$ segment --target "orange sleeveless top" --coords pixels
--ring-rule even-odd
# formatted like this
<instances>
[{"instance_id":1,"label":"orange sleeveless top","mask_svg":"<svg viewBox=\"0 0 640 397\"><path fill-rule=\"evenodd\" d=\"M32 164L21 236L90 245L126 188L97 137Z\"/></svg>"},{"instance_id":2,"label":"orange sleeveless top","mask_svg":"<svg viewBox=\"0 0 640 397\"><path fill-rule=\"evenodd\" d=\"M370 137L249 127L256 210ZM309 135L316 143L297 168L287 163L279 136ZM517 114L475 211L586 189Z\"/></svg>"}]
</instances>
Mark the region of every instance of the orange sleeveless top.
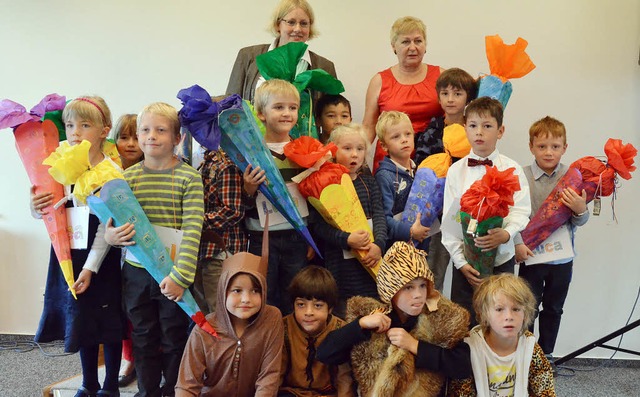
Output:
<instances>
[{"instance_id":1,"label":"orange sleeveless top","mask_svg":"<svg viewBox=\"0 0 640 397\"><path fill-rule=\"evenodd\" d=\"M396 80L390 68L380 72L382 83L378 100L379 112L392 110L401 111L407 114L412 122L413 128L416 134L424 132L433 117L442 115L443 111L438 102L438 95L436 91L436 81L440 74L440 67L427 64L428 68L425 79L421 82L411 85L403 85Z\"/></svg>"}]
</instances>

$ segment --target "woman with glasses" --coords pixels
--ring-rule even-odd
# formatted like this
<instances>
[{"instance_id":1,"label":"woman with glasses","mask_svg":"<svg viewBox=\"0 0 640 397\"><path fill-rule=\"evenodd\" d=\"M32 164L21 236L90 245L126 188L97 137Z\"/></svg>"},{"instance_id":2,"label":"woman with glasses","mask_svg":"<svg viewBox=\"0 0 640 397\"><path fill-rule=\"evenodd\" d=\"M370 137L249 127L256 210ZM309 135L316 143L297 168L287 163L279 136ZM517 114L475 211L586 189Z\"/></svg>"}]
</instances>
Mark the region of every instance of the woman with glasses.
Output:
<instances>
[{"instance_id":1,"label":"woman with glasses","mask_svg":"<svg viewBox=\"0 0 640 397\"><path fill-rule=\"evenodd\" d=\"M426 52L427 41L425 24L419 19L414 17L404 17L395 21L391 29L391 46L398 59L398 63L374 75L370 82L366 95L363 125L372 143L375 137L375 126L381 111L400 111L406 113L410 118L416 138L425 131L430 121L433 117L442 115L443 111L438 101L438 95L436 91L436 81L444 69L436 66L423 63L423 58ZM386 153L382 150L378 144L375 151L374 171Z\"/></svg>"},{"instance_id":2,"label":"woman with glasses","mask_svg":"<svg viewBox=\"0 0 640 397\"><path fill-rule=\"evenodd\" d=\"M232 70L226 92L228 94L239 94L245 100L253 101L255 89L266 80L260 75L256 63L256 56L291 42L305 42L317 36L314 26L314 13L309 3L305 0L281 0L274 13L271 30L275 37L275 41L271 44L258 45L242 48L239 52ZM310 69L322 69L336 78L334 63L312 52L307 50L298 64L297 73Z\"/></svg>"}]
</instances>

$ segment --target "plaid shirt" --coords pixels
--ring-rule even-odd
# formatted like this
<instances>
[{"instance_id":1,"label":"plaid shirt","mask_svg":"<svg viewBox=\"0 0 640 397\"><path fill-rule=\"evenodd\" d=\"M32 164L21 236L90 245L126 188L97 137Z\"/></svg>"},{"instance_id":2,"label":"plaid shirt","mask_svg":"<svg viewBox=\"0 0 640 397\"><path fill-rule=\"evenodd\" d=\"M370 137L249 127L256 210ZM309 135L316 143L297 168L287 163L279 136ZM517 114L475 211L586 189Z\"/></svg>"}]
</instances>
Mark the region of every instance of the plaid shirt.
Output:
<instances>
[{"instance_id":1,"label":"plaid shirt","mask_svg":"<svg viewBox=\"0 0 640 397\"><path fill-rule=\"evenodd\" d=\"M203 179L205 212L204 216L203 237L200 246L199 259L210 259L223 251L223 247L211 241L211 239L206 237L208 231L214 232L221 236L226 245L226 249L233 254L247 250L247 238L242 220L244 219L246 204L243 200L243 175L239 168L234 165L223 151L206 151L200 171Z\"/></svg>"}]
</instances>

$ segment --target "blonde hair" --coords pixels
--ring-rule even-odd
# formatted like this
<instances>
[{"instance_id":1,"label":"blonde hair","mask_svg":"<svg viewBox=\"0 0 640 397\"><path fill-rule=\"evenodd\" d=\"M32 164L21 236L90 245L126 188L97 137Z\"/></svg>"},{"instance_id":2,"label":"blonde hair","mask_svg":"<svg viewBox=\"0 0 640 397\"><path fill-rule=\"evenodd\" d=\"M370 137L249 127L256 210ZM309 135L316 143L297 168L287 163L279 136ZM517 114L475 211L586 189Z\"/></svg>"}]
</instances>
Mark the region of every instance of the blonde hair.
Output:
<instances>
[{"instance_id":1,"label":"blonde hair","mask_svg":"<svg viewBox=\"0 0 640 397\"><path fill-rule=\"evenodd\" d=\"M425 42L425 47L427 42L426 31L426 26L423 21L417 18L409 16L405 16L400 18L395 21L391 28L390 37L392 47L397 40L399 35L408 34L417 31L421 33Z\"/></svg>"},{"instance_id":2,"label":"blonde hair","mask_svg":"<svg viewBox=\"0 0 640 397\"><path fill-rule=\"evenodd\" d=\"M318 32L314 29L314 22L315 18L313 10L310 4L305 0L281 0L280 2L274 11L271 24L269 29L275 37L279 37L279 24L286 15L298 8L299 8L307 14L309 18L309 39L312 39L318 36Z\"/></svg>"},{"instance_id":3,"label":"blonde hair","mask_svg":"<svg viewBox=\"0 0 640 397\"><path fill-rule=\"evenodd\" d=\"M473 295L473 307L476 313L476 318L484 333L488 333L490 329L489 316L489 312L495 301L495 297L500 293L517 304L523 307L524 319L520 333L521 334L530 327L534 320L536 305L536 300L528 284L524 279L509 273L502 273L485 278L480 286L476 289Z\"/></svg>"},{"instance_id":4,"label":"blonde hair","mask_svg":"<svg viewBox=\"0 0 640 397\"><path fill-rule=\"evenodd\" d=\"M328 142L332 142L336 144L340 141L343 137L351 135L356 135L360 137L363 141L365 145L365 158L370 149L371 144L367 138L366 134L361 124L355 123L350 123L345 125L341 125L335 128L331 133L329 137Z\"/></svg>"},{"instance_id":5,"label":"blonde hair","mask_svg":"<svg viewBox=\"0 0 640 397\"><path fill-rule=\"evenodd\" d=\"M74 118L84 119L102 127L112 128L111 114L110 110L103 98L96 96L82 96L70 101L65 107L62 114L62 118L65 123L71 119Z\"/></svg>"},{"instance_id":6,"label":"blonde hair","mask_svg":"<svg viewBox=\"0 0 640 397\"><path fill-rule=\"evenodd\" d=\"M128 131L131 135L136 135L137 125L137 114L124 114L117 120L115 126L113 130L113 138L116 143L124 131Z\"/></svg>"},{"instance_id":7,"label":"blonde hair","mask_svg":"<svg viewBox=\"0 0 640 397\"><path fill-rule=\"evenodd\" d=\"M396 125L402 122L408 123L411 127L412 132L416 133L415 132L411 123L409 116L405 113L397 111L383 111L380 115L376 124L375 128L378 139L381 143L385 143L384 135L390 126Z\"/></svg>"},{"instance_id":8,"label":"blonde hair","mask_svg":"<svg viewBox=\"0 0 640 397\"><path fill-rule=\"evenodd\" d=\"M141 121L143 117L146 113L149 113L165 117L170 120L173 125L174 129L174 133L176 136L180 136L180 123L177 110L172 106L166 103L160 102L154 102L144 107L138 115L137 118L137 127L139 130Z\"/></svg>"},{"instance_id":9,"label":"blonde hair","mask_svg":"<svg viewBox=\"0 0 640 397\"><path fill-rule=\"evenodd\" d=\"M275 95L288 95L295 96L299 105L300 97L298 90L290 83L284 80L276 79L266 81L257 88L254 97L254 106L257 113L263 113L271 97Z\"/></svg>"},{"instance_id":10,"label":"blonde hair","mask_svg":"<svg viewBox=\"0 0 640 397\"><path fill-rule=\"evenodd\" d=\"M553 138L562 138L565 145L566 143L566 129L563 123L556 119L549 116L547 116L533 123L529 130L530 144L534 144L533 143L534 138L539 137L545 138L549 136Z\"/></svg>"}]
</instances>

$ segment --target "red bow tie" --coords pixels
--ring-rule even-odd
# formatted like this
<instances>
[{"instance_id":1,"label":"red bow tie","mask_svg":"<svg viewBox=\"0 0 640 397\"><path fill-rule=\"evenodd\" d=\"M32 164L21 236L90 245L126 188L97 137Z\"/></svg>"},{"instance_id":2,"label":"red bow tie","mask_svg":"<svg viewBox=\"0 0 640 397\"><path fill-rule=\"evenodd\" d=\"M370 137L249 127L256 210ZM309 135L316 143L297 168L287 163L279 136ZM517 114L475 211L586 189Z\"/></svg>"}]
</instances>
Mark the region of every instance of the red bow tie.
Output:
<instances>
[{"instance_id":1,"label":"red bow tie","mask_svg":"<svg viewBox=\"0 0 640 397\"><path fill-rule=\"evenodd\" d=\"M485 165L490 167L494 165L493 164L492 160L487 159L483 160L479 160L472 158L468 158L468 166L471 167Z\"/></svg>"}]
</instances>

